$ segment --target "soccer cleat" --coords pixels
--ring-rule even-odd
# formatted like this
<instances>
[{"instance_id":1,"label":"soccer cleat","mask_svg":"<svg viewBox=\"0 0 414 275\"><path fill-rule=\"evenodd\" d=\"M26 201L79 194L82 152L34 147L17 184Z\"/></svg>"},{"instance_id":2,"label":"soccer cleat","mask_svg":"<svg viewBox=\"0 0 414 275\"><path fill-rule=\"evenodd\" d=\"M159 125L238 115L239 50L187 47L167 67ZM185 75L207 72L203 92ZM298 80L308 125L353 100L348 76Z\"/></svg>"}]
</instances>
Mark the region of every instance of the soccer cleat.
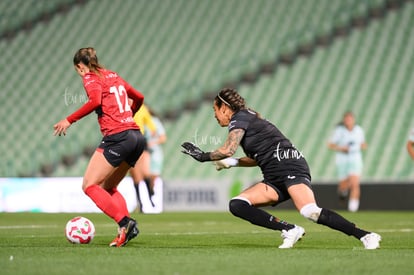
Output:
<instances>
[{"instance_id":1,"label":"soccer cleat","mask_svg":"<svg viewBox=\"0 0 414 275\"><path fill-rule=\"evenodd\" d=\"M118 229L118 233L114 240L108 245L111 247L118 247L126 245L130 240L136 237L139 233L139 231L136 225L136 221L132 219L131 218L126 226Z\"/></svg>"},{"instance_id":2,"label":"soccer cleat","mask_svg":"<svg viewBox=\"0 0 414 275\"><path fill-rule=\"evenodd\" d=\"M116 247L118 240L120 235L118 233L117 235L113 241L108 245L111 247Z\"/></svg>"},{"instance_id":3,"label":"soccer cleat","mask_svg":"<svg viewBox=\"0 0 414 275\"><path fill-rule=\"evenodd\" d=\"M283 239L283 243L279 246L279 248L284 249L288 248L292 248L294 244L298 241L305 235L305 231L302 227L295 225L295 227L289 230L282 230L282 231L281 235Z\"/></svg>"},{"instance_id":4,"label":"soccer cleat","mask_svg":"<svg viewBox=\"0 0 414 275\"><path fill-rule=\"evenodd\" d=\"M368 234L367 234L360 239L366 249L372 250L375 249L380 248L380 245L381 237L379 234L375 233L370 233Z\"/></svg>"},{"instance_id":5,"label":"soccer cleat","mask_svg":"<svg viewBox=\"0 0 414 275\"><path fill-rule=\"evenodd\" d=\"M125 227L122 227L120 228L118 238L116 244L117 247L124 246L132 239L136 237L139 233L139 231L137 227L136 226L136 221L132 219L130 219Z\"/></svg>"}]
</instances>

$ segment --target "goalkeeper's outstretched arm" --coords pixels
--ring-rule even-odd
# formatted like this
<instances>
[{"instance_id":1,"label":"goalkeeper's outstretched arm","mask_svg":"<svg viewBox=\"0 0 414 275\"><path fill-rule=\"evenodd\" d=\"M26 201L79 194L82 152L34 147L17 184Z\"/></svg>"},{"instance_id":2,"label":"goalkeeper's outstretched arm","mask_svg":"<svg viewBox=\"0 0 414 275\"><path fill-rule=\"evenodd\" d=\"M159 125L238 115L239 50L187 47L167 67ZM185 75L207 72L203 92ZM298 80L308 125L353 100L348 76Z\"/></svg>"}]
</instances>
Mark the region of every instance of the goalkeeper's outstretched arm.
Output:
<instances>
[{"instance_id":1,"label":"goalkeeper's outstretched arm","mask_svg":"<svg viewBox=\"0 0 414 275\"><path fill-rule=\"evenodd\" d=\"M231 131L228 136L223 146L214 151L210 152L205 152L198 147L198 146L193 143L189 142L185 142L181 145L184 149L182 152L191 156L198 161L202 162L209 161L218 161L228 159L232 159L237 162L229 166L237 166L239 159L231 158L237 150L241 140L244 136L245 130L241 129L236 129ZM223 163L223 168L227 168L227 164ZM245 161L246 165L250 161ZM247 166L251 166L251 162L250 164Z\"/></svg>"},{"instance_id":2,"label":"goalkeeper's outstretched arm","mask_svg":"<svg viewBox=\"0 0 414 275\"><path fill-rule=\"evenodd\" d=\"M233 156L237 150L238 147L244 135L245 131L246 130L240 129L236 129L234 130L229 132L228 136L223 146L214 151L210 152L210 156L211 160L215 161L216 160L220 160Z\"/></svg>"}]
</instances>

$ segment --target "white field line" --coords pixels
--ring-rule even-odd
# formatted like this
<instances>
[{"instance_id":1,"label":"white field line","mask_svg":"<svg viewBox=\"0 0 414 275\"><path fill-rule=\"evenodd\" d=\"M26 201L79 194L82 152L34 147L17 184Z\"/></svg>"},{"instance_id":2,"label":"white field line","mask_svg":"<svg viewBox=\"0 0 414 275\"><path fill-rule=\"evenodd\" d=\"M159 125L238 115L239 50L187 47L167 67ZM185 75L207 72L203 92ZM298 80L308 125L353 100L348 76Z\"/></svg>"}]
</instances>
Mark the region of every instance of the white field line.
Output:
<instances>
[{"instance_id":1,"label":"white field line","mask_svg":"<svg viewBox=\"0 0 414 275\"><path fill-rule=\"evenodd\" d=\"M220 234L245 234L246 231L241 232L233 231L190 231L186 232L146 232L145 235L169 235L173 236L186 235L197 235ZM0 226L0 230L23 229L28 229L26 230L34 229L38 229L57 228L61 227L64 228L64 226L60 225L4 225ZM409 233L414 232L414 228L401 228L397 229L377 229L373 231L380 233ZM262 234L267 233L267 231L259 230L253 230L249 233L256 234ZM115 224L100 224L99 227L115 227ZM178 222L173 224L178 225ZM212 224L210 221L208 224Z\"/></svg>"},{"instance_id":2,"label":"white field line","mask_svg":"<svg viewBox=\"0 0 414 275\"><path fill-rule=\"evenodd\" d=\"M197 231L189 232L154 232L144 233L147 235L153 235L157 236L168 235L172 236L189 235L202 235L221 234L225 235L244 234L248 233L255 234L259 234L274 233L271 231L254 231L254 230L249 232L243 231L245 232L229 231L217 231L195 232ZM414 229L410 228L404 228L402 229L382 229L374 230L375 232L382 233L409 233L414 232Z\"/></svg>"}]
</instances>

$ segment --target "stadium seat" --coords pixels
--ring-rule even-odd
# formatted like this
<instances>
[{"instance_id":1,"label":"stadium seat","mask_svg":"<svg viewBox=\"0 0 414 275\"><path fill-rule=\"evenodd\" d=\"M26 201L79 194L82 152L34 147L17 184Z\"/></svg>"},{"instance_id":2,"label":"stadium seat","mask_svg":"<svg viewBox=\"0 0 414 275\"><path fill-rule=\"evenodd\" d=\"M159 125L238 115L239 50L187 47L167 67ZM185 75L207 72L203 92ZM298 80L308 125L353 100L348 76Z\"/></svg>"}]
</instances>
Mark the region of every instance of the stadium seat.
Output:
<instances>
[{"instance_id":1,"label":"stadium seat","mask_svg":"<svg viewBox=\"0 0 414 275\"><path fill-rule=\"evenodd\" d=\"M85 147L95 146L101 137L93 114L70 127L67 137L53 137L53 124L80 107L85 95L79 78L72 69L71 57L79 47L96 46L101 62L119 73L129 82L145 94L147 103L160 114L170 110L180 110L189 103L196 102L199 113L184 113L177 121L165 123L171 137L165 146L167 162L172 164L165 171L167 177L191 176L195 172L175 160L182 138L191 138L196 127L205 130L204 135L215 139L216 131L223 132L214 122L210 103L199 106L207 92L218 91L224 84L254 77L254 86L241 85L240 90L254 108L276 122L298 144L303 144L317 179L332 178L331 153L320 153L331 128L340 117L344 105L354 108L364 126L382 114L375 108L387 109L387 103L382 100L390 88L402 91L394 93L396 98L407 99L404 93L412 83L405 71L411 68L409 62L412 51L403 46L410 43L412 35L406 35L413 23L413 4L408 2L400 9L394 10L382 19L371 22L366 29L360 29L324 48L316 48L309 57L298 56L291 67L279 66L273 75L256 77L263 64L277 64L280 55L297 51L301 46L312 43L318 37L332 34L336 26L350 25L353 18L364 15L373 8L385 7L385 0L348 1L313 0L305 1L258 1L240 0L218 1L140 1L126 0L118 3L108 0L88 1L83 5L73 5L77 1L61 0L57 1L25 1L21 8L22 14L14 12L18 8L17 1L1 1L0 8L17 20L17 28L30 18L37 18L46 11L53 11L49 21L35 23L29 32L20 31L10 40L0 40L0 49L5 57L0 61L2 67L8 68L0 77L8 98L1 97L0 115L7 118L3 125L19 125L6 133L12 137L1 146L11 152L5 161L9 168L7 175L31 174L42 164L51 162L61 169L60 160L65 155L81 155ZM396 173L392 168L379 171L370 165L376 158L367 150L368 176ZM408 127L411 122L402 118L403 111L395 112L387 111L385 114L398 116L403 121L398 127ZM370 140L377 135L384 135L384 131L367 128L367 135ZM391 85L391 77L384 77L393 70L400 72L392 75L403 84ZM55 12L58 6L66 3L72 6L66 13ZM380 68L382 54L387 56L386 62L392 67ZM202 175L210 176L211 170L203 167L196 170ZM11 157L16 155L25 160L30 159L30 163L18 163ZM30 137L20 137L22 129L30 130ZM375 149L386 139L372 142ZM13 144L23 144L28 142L24 151ZM110 24L102 23L101 18L111 18ZM294 100L298 111L292 111L291 105ZM401 142L403 137L397 137L390 142ZM399 169L398 174L403 177L406 169ZM398 100L389 100L394 109ZM15 106L31 106L17 111ZM78 170L58 174L72 175ZM320 124L314 124L311 118L317 119ZM24 118L16 124L15 117ZM248 169L239 175L252 173ZM323 101L324 108L316 107ZM290 129L291 125L297 125L297 129ZM14 28L11 18L9 28ZM349 105L357 97L355 105ZM403 163L403 157L395 163ZM270 98L263 103L261 98ZM376 94L366 94L368 90ZM319 135L308 135L315 132Z\"/></svg>"},{"instance_id":2,"label":"stadium seat","mask_svg":"<svg viewBox=\"0 0 414 275\"><path fill-rule=\"evenodd\" d=\"M342 113L350 108L356 113L359 123L365 128L369 149L364 153L365 165L363 179L372 181L400 179L412 177L412 164L409 160L404 147L408 131L412 124L413 112L412 108L413 102L410 90L413 84L409 72L413 71L412 64L413 49L407 46L412 36L406 34L412 30L410 26L414 12L413 4L408 2L402 10L392 12L382 21L374 21L365 29L352 31L349 37L336 41L332 47L317 49L311 58L298 58L292 67L279 67L274 75L262 77L253 85L240 85L239 92L244 95L251 106L276 123L292 140L296 144L302 148L311 166L314 179L321 182L335 179L334 153L326 149L326 143L336 123L341 119ZM196 175L206 177L216 177L215 173L206 165L198 165ZM190 166L178 176L173 166L166 171L169 177L183 177L196 168ZM252 170L251 175L246 175L247 178L255 178L256 171ZM265 100L270 96L275 100Z\"/></svg>"}]
</instances>

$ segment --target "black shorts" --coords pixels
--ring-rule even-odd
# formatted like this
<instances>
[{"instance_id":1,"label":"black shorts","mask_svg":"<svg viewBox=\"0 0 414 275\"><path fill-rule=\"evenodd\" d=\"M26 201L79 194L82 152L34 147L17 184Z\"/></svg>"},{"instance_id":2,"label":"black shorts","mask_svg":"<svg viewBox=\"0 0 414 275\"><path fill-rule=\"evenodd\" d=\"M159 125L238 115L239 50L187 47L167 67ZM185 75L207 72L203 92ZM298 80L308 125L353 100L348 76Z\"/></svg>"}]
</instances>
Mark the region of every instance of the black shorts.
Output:
<instances>
[{"instance_id":1,"label":"black shorts","mask_svg":"<svg viewBox=\"0 0 414 275\"><path fill-rule=\"evenodd\" d=\"M129 164L132 168L139 158L143 151L145 144L145 139L139 130L127 130L116 134L110 135L103 137L100 145L97 149L97 151L102 152L106 159L112 166L117 167L124 161Z\"/></svg>"},{"instance_id":2,"label":"black shorts","mask_svg":"<svg viewBox=\"0 0 414 275\"><path fill-rule=\"evenodd\" d=\"M307 175L289 175L277 180L263 180L264 183L271 187L277 192L279 197L278 201L274 204L274 206L280 203L288 200L291 198L287 190L290 186L303 183L310 187L311 189L311 181Z\"/></svg>"}]
</instances>

